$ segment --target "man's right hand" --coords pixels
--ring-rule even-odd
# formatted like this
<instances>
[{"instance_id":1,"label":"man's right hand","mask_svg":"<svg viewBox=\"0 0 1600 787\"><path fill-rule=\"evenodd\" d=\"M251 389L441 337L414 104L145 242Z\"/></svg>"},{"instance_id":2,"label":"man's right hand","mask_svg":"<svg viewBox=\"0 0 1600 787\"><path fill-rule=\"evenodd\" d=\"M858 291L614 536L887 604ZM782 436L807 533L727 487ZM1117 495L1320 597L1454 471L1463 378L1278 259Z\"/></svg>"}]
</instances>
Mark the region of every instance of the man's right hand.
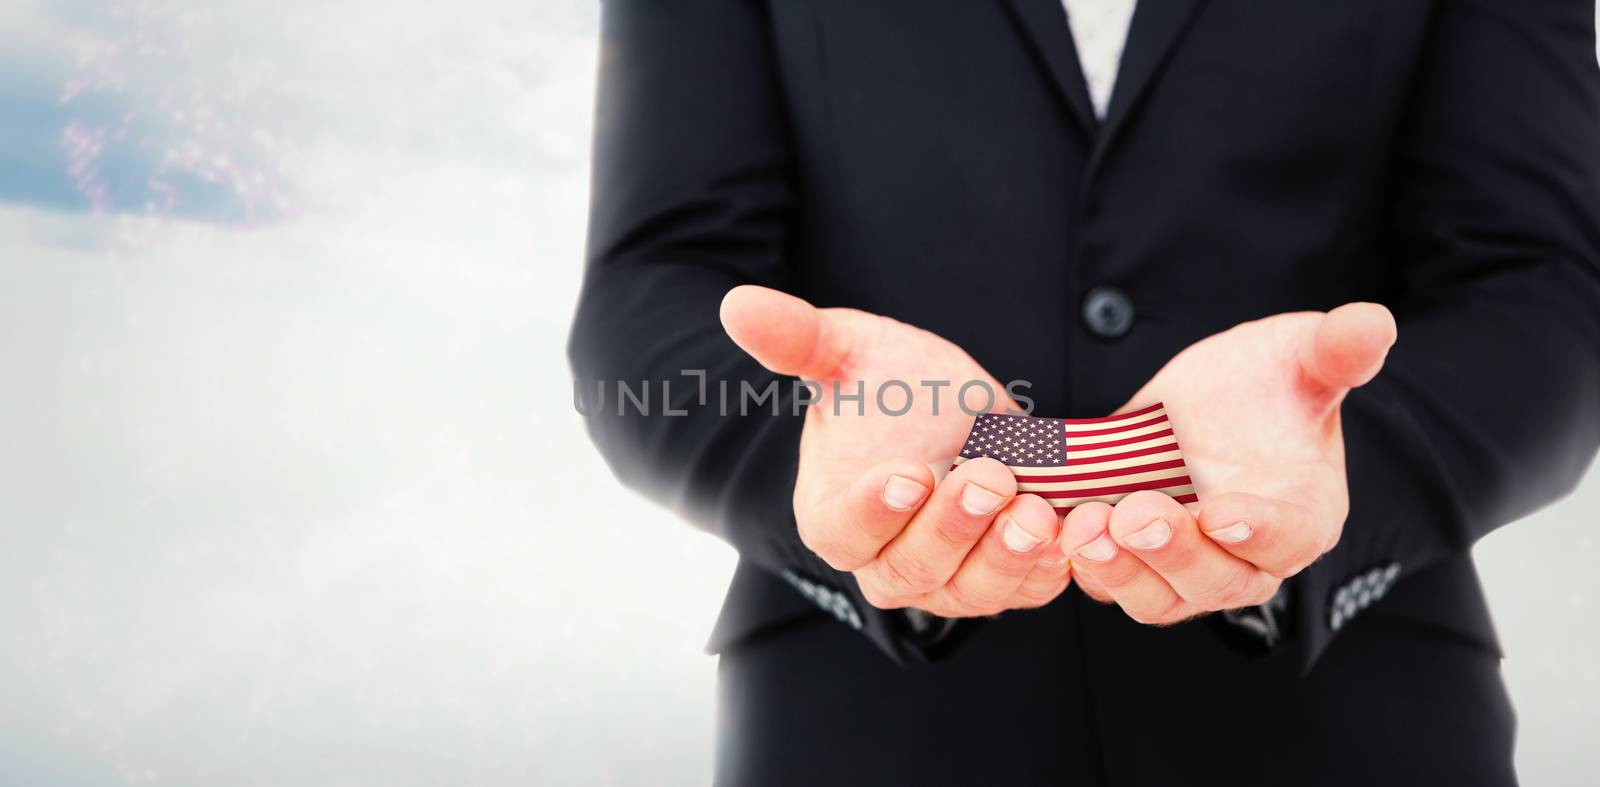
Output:
<instances>
[{"instance_id":1,"label":"man's right hand","mask_svg":"<svg viewBox=\"0 0 1600 787\"><path fill-rule=\"evenodd\" d=\"M993 458L968 461L938 480L960 449L974 421L956 398L963 383L982 380L995 395L991 404L980 387L968 390L967 408L1001 411L1014 406L1004 388L959 347L929 332L880 316L850 309L818 309L800 299L768 288L741 286L727 293L720 314L728 336L770 371L819 383L823 394L806 412L793 505L801 540L832 567L854 574L866 601L882 609L914 607L943 617L989 615L1011 608L1042 606L1063 591L1069 582L1069 564L1057 541L1061 523L1049 504L1035 495L1017 495L1013 475ZM913 394L908 413L891 415L906 406L905 387L890 386L880 407L879 386L901 380ZM863 401L835 401L836 390L848 397L863 391ZM935 391L922 382L951 381Z\"/></svg>"}]
</instances>

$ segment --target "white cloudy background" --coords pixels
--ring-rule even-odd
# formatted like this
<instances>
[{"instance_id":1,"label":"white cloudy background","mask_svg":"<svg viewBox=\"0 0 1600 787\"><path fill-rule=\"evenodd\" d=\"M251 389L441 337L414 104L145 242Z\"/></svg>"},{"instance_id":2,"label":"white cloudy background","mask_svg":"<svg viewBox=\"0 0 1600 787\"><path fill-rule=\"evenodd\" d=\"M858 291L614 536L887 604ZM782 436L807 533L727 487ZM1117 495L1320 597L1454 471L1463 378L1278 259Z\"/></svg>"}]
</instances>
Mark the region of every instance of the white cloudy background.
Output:
<instances>
[{"instance_id":1,"label":"white cloudy background","mask_svg":"<svg viewBox=\"0 0 1600 787\"><path fill-rule=\"evenodd\" d=\"M619 490L584 444L571 404L562 346L580 270L597 3L580 0L475 0L408 4L367 0L15 0L0 5L0 785L701 784L709 776L714 660L700 653L733 560L728 549ZM1487 540L1478 551L1509 653L1505 669L1521 713L1520 761L1529 784L1572 784L1600 776L1595 578L1600 474L1572 498Z\"/></svg>"}]
</instances>

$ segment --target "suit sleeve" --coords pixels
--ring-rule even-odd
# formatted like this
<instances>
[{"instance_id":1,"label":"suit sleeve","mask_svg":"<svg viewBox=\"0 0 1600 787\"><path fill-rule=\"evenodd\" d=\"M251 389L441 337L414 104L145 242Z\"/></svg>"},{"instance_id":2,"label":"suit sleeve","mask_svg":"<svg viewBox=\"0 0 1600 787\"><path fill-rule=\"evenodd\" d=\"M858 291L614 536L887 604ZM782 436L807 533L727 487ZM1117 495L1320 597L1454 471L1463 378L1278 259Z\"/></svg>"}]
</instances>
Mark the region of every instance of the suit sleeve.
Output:
<instances>
[{"instance_id":1,"label":"suit sleeve","mask_svg":"<svg viewBox=\"0 0 1600 787\"><path fill-rule=\"evenodd\" d=\"M800 543L793 518L792 501L802 421L792 383L763 369L727 339L718 321L719 302L729 289L748 282L788 290L791 280L786 251L794 190L791 154L765 12L754 0L609 0L603 7L589 240L585 275L569 344L577 391L591 436L619 480L735 546L742 559L779 575L900 661L926 654L906 617L878 611L865 603L852 576L834 571ZM647 393L650 415L640 415L633 401L619 397L618 380ZM776 383L776 399L752 404Z\"/></svg>"},{"instance_id":2,"label":"suit sleeve","mask_svg":"<svg viewBox=\"0 0 1600 787\"><path fill-rule=\"evenodd\" d=\"M1401 336L1378 379L1351 394L1342 408L1352 509L1340 544L1300 576L1296 623L1307 626L1302 665L1309 668L1358 604L1350 594L1378 590L1443 558L1465 554L1481 536L1572 491L1600 445L1600 69L1596 62L1594 6L1591 0L1542 0L1526 3L1446 0L1413 87L1411 114L1396 148L1388 246L1397 289L1390 301L1398 316Z\"/></svg>"}]
</instances>

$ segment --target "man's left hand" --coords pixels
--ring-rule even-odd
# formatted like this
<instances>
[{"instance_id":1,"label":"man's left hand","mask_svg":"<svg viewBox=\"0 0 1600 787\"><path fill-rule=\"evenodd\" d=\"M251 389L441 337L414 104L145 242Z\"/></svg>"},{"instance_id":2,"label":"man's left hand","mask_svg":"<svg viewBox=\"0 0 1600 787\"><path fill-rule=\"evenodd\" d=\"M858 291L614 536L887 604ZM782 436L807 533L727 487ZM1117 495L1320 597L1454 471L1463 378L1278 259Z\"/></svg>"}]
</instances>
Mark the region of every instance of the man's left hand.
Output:
<instances>
[{"instance_id":1,"label":"man's left hand","mask_svg":"<svg viewBox=\"0 0 1600 787\"><path fill-rule=\"evenodd\" d=\"M1208 612L1264 603L1286 578L1293 576L1338 543L1349 507L1339 406L1347 392L1376 376L1397 334L1394 318L1384 306L1355 302L1326 313L1289 313L1245 323L1194 344L1168 362L1119 412L1162 401L1176 432L1201 503L1187 507L1158 492L1135 492L1114 505L1091 503L1074 508L1065 521L1061 539L1083 591L1102 601L1114 602L1140 623L1168 624Z\"/></svg>"}]
</instances>

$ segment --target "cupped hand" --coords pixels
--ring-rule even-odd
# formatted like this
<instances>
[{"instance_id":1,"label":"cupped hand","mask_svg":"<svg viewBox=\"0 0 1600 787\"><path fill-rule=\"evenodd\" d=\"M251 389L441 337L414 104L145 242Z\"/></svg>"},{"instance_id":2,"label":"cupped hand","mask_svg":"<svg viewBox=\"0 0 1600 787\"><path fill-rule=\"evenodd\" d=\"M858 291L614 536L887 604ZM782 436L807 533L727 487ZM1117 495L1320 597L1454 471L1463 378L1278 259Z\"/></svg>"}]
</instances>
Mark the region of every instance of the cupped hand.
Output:
<instances>
[{"instance_id":1,"label":"cupped hand","mask_svg":"<svg viewBox=\"0 0 1600 787\"><path fill-rule=\"evenodd\" d=\"M1198 342L1171 359L1119 412L1158 401L1164 402L1201 502L1185 506L1157 492L1137 492L1112 505L1097 503L1076 507L1065 520L1061 542L1073 559L1075 576L1086 594L1117 605L1139 622L1166 624L1207 612L1259 604L1272 596L1283 580L1296 574L1338 543L1349 507L1339 406L1350 389L1368 383L1379 371L1397 333L1394 317L1381 305L1354 302L1327 313L1287 313L1247 322Z\"/></svg>"},{"instance_id":2,"label":"cupped hand","mask_svg":"<svg viewBox=\"0 0 1600 787\"><path fill-rule=\"evenodd\" d=\"M1012 472L993 458L967 462L943 476L974 422L957 396L970 380L964 404L969 410L998 411L1015 406L1002 387L963 350L939 336L882 316L850 309L818 309L796 297L754 285L732 289L722 303L721 318L728 335L767 369L818 383L823 393L805 415L793 504L800 540L833 568L854 574L866 600L878 608L916 608L944 617L987 615L1013 608L1039 606L1058 596L1069 583L1069 564L1057 540L1060 522L1049 504L1035 495L1018 495ZM947 385L924 386L924 381L948 381Z\"/></svg>"}]
</instances>

